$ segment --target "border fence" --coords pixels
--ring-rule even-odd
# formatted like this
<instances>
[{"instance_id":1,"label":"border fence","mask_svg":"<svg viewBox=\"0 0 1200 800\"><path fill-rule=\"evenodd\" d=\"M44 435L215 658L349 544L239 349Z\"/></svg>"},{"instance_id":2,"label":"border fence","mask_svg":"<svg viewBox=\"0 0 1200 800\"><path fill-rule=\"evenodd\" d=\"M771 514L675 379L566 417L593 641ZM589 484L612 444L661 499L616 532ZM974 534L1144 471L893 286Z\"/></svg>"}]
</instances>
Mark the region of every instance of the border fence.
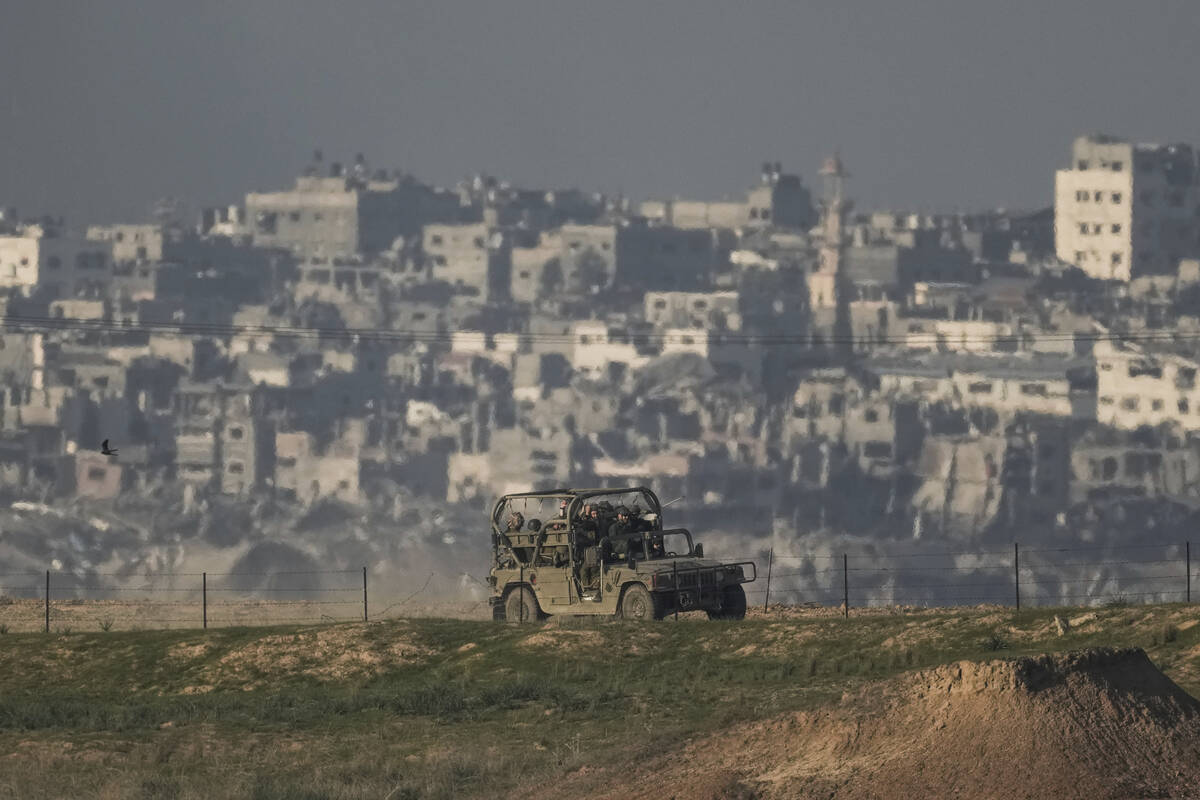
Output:
<instances>
[{"instance_id":1,"label":"border fence","mask_svg":"<svg viewBox=\"0 0 1200 800\"><path fill-rule=\"evenodd\" d=\"M1017 543L1005 550L890 554L859 554L785 555L772 550L758 560L761 585L747 588L750 604L768 608L771 604L839 606L846 615L855 607L1000 605L1015 607L1094 605L1108 603L1132 603L1191 602L1192 571L1189 541L1176 544L1115 545L1023 548Z\"/></svg>"},{"instance_id":2,"label":"border fence","mask_svg":"<svg viewBox=\"0 0 1200 800\"><path fill-rule=\"evenodd\" d=\"M948 552L783 554L767 549L745 559L712 554L721 561L755 561L759 580L745 587L750 608L795 607L839 609L846 617L855 609L975 606L1037 607L1191 602L1192 572L1190 541L1173 544L1022 548L1018 543L1002 550ZM425 590L436 573L391 580L385 597L405 596L375 611L371 603L368 566L354 569L301 571L151 573L141 575L45 570L37 572L0 572L0 633L14 630L168 628L198 628L379 620L411 610L407 603ZM457 600L485 618L486 600L480 602L477 585L475 597ZM458 579L471 576L461 573L441 578Z\"/></svg>"},{"instance_id":3,"label":"border fence","mask_svg":"<svg viewBox=\"0 0 1200 800\"><path fill-rule=\"evenodd\" d=\"M369 620L368 569L254 572L174 572L135 576L112 573L77 573L57 571L0 573L0 624L29 626L29 611L36 602L43 631L50 632L53 623L64 629L84 624L106 630L120 623L120 627L211 627ZM26 613L4 614L4 607L19 604Z\"/></svg>"}]
</instances>

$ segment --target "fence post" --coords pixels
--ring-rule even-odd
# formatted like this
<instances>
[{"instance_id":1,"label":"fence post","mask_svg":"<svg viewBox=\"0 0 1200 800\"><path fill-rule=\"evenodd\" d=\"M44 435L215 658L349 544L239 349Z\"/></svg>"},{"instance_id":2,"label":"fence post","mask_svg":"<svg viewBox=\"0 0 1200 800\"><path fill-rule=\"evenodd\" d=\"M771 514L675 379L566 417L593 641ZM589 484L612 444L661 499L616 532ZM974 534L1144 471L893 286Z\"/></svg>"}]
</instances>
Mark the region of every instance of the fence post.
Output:
<instances>
[{"instance_id":1,"label":"fence post","mask_svg":"<svg viewBox=\"0 0 1200 800\"><path fill-rule=\"evenodd\" d=\"M843 577L844 599L844 617L848 618L849 603L848 596L848 556L843 553Z\"/></svg>"},{"instance_id":2,"label":"fence post","mask_svg":"<svg viewBox=\"0 0 1200 800\"><path fill-rule=\"evenodd\" d=\"M363 584L363 616L364 622L368 622L368 606L367 583L367 567L363 566L362 570Z\"/></svg>"},{"instance_id":3,"label":"fence post","mask_svg":"<svg viewBox=\"0 0 1200 800\"><path fill-rule=\"evenodd\" d=\"M1190 570L1190 541L1185 542L1185 561L1186 583L1186 593L1185 598L1186 602L1190 604L1191 568Z\"/></svg>"},{"instance_id":4,"label":"fence post","mask_svg":"<svg viewBox=\"0 0 1200 800\"><path fill-rule=\"evenodd\" d=\"M678 611L680 603L680 595L678 578L677 559L673 563L673 583L675 596L674 609L674 621L678 621ZM699 575L697 575L697 585L699 588Z\"/></svg>"},{"instance_id":5,"label":"fence post","mask_svg":"<svg viewBox=\"0 0 1200 800\"><path fill-rule=\"evenodd\" d=\"M766 587L764 603L764 611L767 611L769 604L769 594L771 579L773 559L773 546L769 553L768 569L766 581Z\"/></svg>"},{"instance_id":6,"label":"fence post","mask_svg":"<svg viewBox=\"0 0 1200 800\"><path fill-rule=\"evenodd\" d=\"M50 571L47 569L45 577L45 632L50 633Z\"/></svg>"},{"instance_id":7,"label":"fence post","mask_svg":"<svg viewBox=\"0 0 1200 800\"><path fill-rule=\"evenodd\" d=\"M207 630L207 572L202 572L202 606L203 628Z\"/></svg>"},{"instance_id":8,"label":"fence post","mask_svg":"<svg viewBox=\"0 0 1200 800\"><path fill-rule=\"evenodd\" d=\"M1020 611L1020 597L1019 574L1019 543L1014 542L1014 578L1015 606L1016 610Z\"/></svg>"}]
</instances>

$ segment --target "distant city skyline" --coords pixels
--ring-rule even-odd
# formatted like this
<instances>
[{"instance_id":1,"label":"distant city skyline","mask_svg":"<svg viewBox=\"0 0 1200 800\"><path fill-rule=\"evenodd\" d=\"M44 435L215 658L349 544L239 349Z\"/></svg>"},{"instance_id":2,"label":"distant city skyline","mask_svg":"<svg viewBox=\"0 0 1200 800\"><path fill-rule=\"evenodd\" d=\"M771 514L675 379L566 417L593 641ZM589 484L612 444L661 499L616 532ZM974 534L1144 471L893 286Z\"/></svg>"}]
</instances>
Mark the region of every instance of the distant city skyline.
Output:
<instances>
[{"instance_id":1,"label":"distant city skyline","mask_svg":"<svg viewBox=\"0 0 1200 800\"><path fill-rule=\"evenodd\" d=\"M25 215L63 214L71 226L145 219L154 200L170 194L191 208L240 202L248 191L285 188L319 146L330 160L348 161L362 151L373 166L403 169L426 181L447 186L479 170L531 188L583 188L640 199L736 195L757 179L760 162L777 160L815 186L821 158L838 150L852 172L849 193L859 207L942 211L1051 206L1055 169L1066 165L1073 137L1097 131L1144 141L1200 143L1200 106L1190 102L1200 68L1200 12L1189 1L1135 5L1112 0L1042 4L1021 1L989 9L942 2L839 4L835 10L765 2L741 7L706 2L505 4L364 2L342 7L300 0L222 4L117 2L16 4L0 34L0 69L8 77L0 120L0 201Z\"/></svg>"}]
</instances>

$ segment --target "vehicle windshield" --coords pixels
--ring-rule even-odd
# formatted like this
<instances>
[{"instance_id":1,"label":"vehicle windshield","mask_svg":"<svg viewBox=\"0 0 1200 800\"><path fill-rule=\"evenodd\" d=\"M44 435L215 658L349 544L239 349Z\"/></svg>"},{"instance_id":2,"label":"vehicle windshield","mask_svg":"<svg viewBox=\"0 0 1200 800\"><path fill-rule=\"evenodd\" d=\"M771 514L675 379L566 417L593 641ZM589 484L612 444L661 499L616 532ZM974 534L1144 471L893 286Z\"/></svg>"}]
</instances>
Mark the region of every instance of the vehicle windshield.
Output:
<instances>
[{"instance_id":1,"label":"vehicle windshield","mask_svg":"<svg viewBox=\"0 0 1200 800\"><path fill-rule=\"evenodd\" d=\"M661 542L661 550L657 547L653 547L652 551L659 552L659 557L688 556L692 554L692 541L689 534L681 530L663 532L658 538Z\"/></svg>"}]
</instances>

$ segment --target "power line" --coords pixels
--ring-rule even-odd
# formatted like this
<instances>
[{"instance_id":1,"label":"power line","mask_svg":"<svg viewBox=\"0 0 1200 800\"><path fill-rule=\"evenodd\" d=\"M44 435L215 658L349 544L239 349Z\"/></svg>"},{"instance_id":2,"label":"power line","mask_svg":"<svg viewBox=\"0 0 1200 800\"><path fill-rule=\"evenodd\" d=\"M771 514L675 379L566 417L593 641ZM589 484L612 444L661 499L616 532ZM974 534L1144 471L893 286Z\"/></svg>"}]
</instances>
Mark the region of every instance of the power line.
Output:
<instances>
[{"instance_id":1,"label":"power line","mask_svg":"<svg viewBox=\"0 0 1200 800\"><path fill-rule=\"evenodd\" d=\"M269 336L285 338L318 338L407 343L414 342L436 343L453 341L456 335L463 334L489 337L508 336L534 343L585 345L590 344L627 344L650 343L717 346L742 344L747 346L828 345L846 344L865 349L885 345L908 345L925 338L931 345L937 343L938 334L919 332L904 336L825 337L807 333L751 334L690 329L628 333L600 342L591 341L601 337L587 332L509 332L491 333L475 330L392 330L373 328L339 328L315 326L184 322L126 321L111 319L94 319L0 314L0 326L15 331L79 331L125 333L158 333L166 335L225 337L242 336ZM1050 332L1037 334L1036 340L1046 342L1101 342L1128 343L1143 342L1180 343L1200 341L1200 332L1144 331L1135 333L1087 332ZM1019 341L1023 336L1015 335L976 335L944 338L951 344L990 344L1000 341ZM1013 355L1002 351L991 351L995 355ZM690 336L700 341L687 342Z\"/></svg>"}]
</instances>

